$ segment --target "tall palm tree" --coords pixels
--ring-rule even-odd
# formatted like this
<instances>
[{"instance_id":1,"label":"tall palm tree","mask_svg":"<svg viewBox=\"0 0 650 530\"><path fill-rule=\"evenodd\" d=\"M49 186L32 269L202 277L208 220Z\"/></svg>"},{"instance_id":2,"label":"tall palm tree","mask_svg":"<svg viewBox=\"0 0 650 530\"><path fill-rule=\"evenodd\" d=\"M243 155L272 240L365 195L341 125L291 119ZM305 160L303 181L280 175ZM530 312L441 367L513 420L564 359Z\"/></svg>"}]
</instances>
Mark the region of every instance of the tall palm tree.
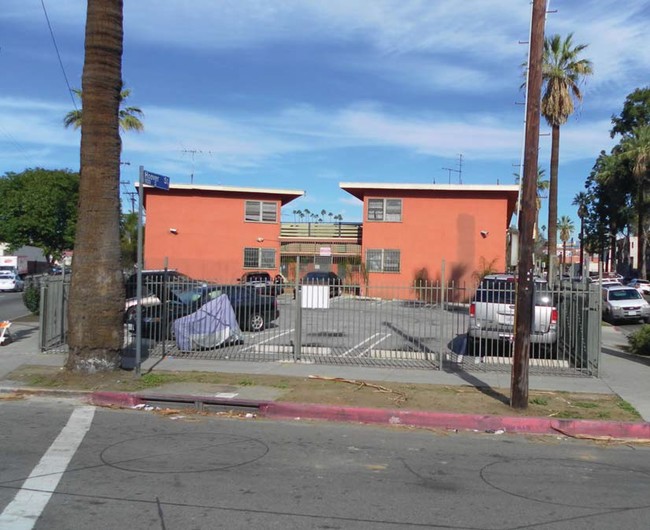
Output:
<instances>
[{"instance_id":1,"label":"tall palm tree","mask_svg":"<svg viewBox=\"0 0 650 530\"><path fill-rule=\"evenodd\" d=\"M578 210L577 212L580 219L580 266L581 274L584 276L582 269L584 265L584 248L585 244L584 237L584 220L588 213L589 196L584 192L578 192L575 196L571 205L578 206Z\"/></svg>"},{"instance_id":2,"label":"tall palm tree","mask_svg":"<svg viewBox=\"0 0 650 530\"><path fill-rule=\"evenodd\" d=\"M574 223L568 216L564 215L558 221L557 225L559 233L559 237L563 244L562 265L563 267L566 262L566 245L575 229Z\"/></svg>"},{"instance_id":3,"label":"tall palm tree","mask_svg":"<svg viewBox=\"0 0 650 530\"><path fill-rule=\"evenodd\" d=\"M121 132L132 131L141 132L144 127L140 119L145 115L140 108L132 106L122 107L122 103L130 96L131 90L126 88L121 87L119 98L120 105L119 116L119 127ZM67 129L72 126L75 130L82 126L82 110L76 109L67 113L64 119L64 125ZM83 104L83 95L82 90L76 89L71 90Z\"/></svg>"},{"instance_id":4,"label":"tall palm tree","mask_svg":"<svg viewBox=\"0 0 650 530\"><path fill-rule=\"evenodd\" d=\"M630 161L632 168L632 173L635 177L637 188L637 226L638 248L638 269L639 277L644 279L647 277L646 268L646 256L645 217L646 204L645 203L645 189L650 177L650 125L634 128L631 136L627 137L620 143L621 153L619 156Z\"/></svg>"},{"instance_id":5,"label":"tall palm tree","mask_svg":"<svg viewBox=\"0 0 650 530\"><path fill-rule=\"evenodd\" d=\"M539 211L541 208L541 200L548 197L543 193L549 189L549 180L545 179L545 169L538 167L537 179L536 188L536 204L535 227L534 231L536 239L538 231L537 228L539 220L538 217ZM519 184L520 180L520 175L517 173L515 173L515 184Z\"/></svg>"},{"instance_id":6,"label":"tall palm tree","mask_svg":"<svg viewBox=\"0 0 650 530\"><path fill-rule=\"evenodd\" d=\"M549 258L553 260L557 250L557 218L559 149L560 141L560 126L566 123L569 117L574 111L574 98L581 102L582 94L579 85L585 78L593 73L592 63L587 59L580 59L580 55L588 45L582 44L574 45L572 39L573 35L569 34L564 41L560 35L545 38L542 73L544 86L541 104L541 112L548 124L552 129L552 138L550 172L548 227L548 250Z\"/></svg>"},{"instance_id":7,"label":"tall palm tree","mask_svg":"<svg viewBox=\"0 0 650 530\"><path fill-rule=\"evenodd\" d=\"M119 178L121 145L119 131L119 106L122 87L123 13L123 0L87 0L85 56L82 80L84 115L81 131L79 204L68 312L69 331L68 336L69 353L66 363L67 369L86 373L116 369L123 340L124 285L121 267Z\"/></svg>"}]
</instances>

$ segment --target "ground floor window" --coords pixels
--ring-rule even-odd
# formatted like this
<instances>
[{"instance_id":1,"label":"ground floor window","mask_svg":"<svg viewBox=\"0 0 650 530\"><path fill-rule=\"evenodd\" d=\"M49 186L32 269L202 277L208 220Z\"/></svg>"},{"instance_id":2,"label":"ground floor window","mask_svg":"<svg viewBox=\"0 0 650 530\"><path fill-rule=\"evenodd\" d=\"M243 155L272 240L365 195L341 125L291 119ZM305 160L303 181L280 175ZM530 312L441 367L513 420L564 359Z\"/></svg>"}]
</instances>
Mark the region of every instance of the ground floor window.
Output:
<instances>
[{"instance_id":1,"label":"ground floor window","mask_svg":"<svg viewBox=\"0 0 650 530\"><path fill-rule=\"evenodd\" d=\"M368 272L400 272L400 250L382 249L368 249L366 252L366 267Z\"/></svg>"},{"instance_id":2,"label":"ground floor window","mask_svg":"<svg viewBox=\"0 0 650 530\"><path fill-rule=\"evenodd\" d=\"M244 248L244 268L276 269L276 249L262 248L251 248Z\"/></svg>"}]
</instances>

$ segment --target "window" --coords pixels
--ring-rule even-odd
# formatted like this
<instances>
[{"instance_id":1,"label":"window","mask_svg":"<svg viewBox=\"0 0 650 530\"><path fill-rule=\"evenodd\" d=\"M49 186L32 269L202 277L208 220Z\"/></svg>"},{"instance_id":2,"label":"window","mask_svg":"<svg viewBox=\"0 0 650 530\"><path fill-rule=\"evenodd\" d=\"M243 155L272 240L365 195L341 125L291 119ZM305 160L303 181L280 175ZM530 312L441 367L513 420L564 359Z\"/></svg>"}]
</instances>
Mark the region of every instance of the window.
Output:
<instances>
[{"instance_id":1,"label":"window","mask_svg":"<svg viewBox=\"0 0 650 530\"><path fill-rule=\"evenodd\" d=\"M275 269L275 260L276 250L267 248L244 248L244 268Z\"/></svg>"},{"instance_id":2,"label":"window","mask_svg":"<svg viewBox=\"0 0 650 530\"><path fill-rule=\"evenodd\" d=\"M245 206L245 220L248 222L270 222L272 223L277 222L277 202L251 201L246 201Z\"/></svg>"},{"instance_id":3,"label":"window","mask_svg":"<svg viewBox=\"0 0 650 530\"><path fill-rule=\"evenodd\" d=\"M370 249L366 251L366 267L369 272L400 272L400 250Z\"/></svg>"},{"instance_id":4,"label":"window","mask_svg":"<svg viewBox=\"0 0 650 530\"><path fill-rule=\"evenodd\" d=\"M402 199L368 199L368 208L367 221L401 222L402 212Z\"/></svg>"}]
</instances>

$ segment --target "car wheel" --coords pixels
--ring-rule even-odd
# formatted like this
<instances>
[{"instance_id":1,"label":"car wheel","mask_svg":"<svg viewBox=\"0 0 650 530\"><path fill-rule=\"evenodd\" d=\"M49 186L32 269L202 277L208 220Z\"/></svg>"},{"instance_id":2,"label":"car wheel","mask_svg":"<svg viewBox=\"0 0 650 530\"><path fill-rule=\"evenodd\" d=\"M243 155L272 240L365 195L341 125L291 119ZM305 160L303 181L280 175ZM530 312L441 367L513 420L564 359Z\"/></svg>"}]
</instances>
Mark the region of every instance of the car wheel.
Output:
<instances>
[{"instance_id":1,"label":"car wheel","mask_svg":"<svg viewBox=\"0 0 650 530\"><path fill-rule=\"evenodd\" d=\"M253 313L249 318L247 327L249 331L257 332L262 331L265 327L265 320L263 315L258 313Z\"/></svg>"}]
</instances>

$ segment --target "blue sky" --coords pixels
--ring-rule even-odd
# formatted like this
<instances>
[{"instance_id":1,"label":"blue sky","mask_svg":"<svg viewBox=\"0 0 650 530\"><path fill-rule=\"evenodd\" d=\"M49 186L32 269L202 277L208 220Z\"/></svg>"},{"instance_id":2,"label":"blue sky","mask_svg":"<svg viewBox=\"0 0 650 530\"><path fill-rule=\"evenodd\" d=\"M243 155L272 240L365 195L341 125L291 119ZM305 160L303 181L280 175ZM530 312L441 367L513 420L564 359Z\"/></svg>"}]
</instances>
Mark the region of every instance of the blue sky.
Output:
<instances>
[{"instance_id":1,"label":"blue sky","mask_svg":"<svg viewBox=\"0 0 650 530\"><path fill-rule=\"evenodd\" d=\"M523 0L208 0L125 0L123 78L132 93L129 103L143 109L145 132L123 134L123 181L137 182L137 166L170 176L173 183L189 183L192 174L196 184L305 189L307 195L285 207L284 220L293 220L292 209L328 210L351 222L361 219L361 203L338 188L339 182L458 183L458 164L461 153L463 184L512 184L519 169L523 134L523 102L521 66L526 54L531 5ZM620 112L627 93L648 84L650 3L646 0L584 2L551 0L546 35L574 33L574 42L590 44L584 55L594 63L594 74L582 88L585 100L561 131L559 214L577 218L571 199L581 190L599 152L614 145L609 133L611 116ZM32 167L79 169L79 131L63 129L62 118L73 107L40 0L3 0L0 24L0 174ZM44 0L70 86L81 87L86 2L82 0ZM542 120L539 164L549 172L550 130ZM546 200L539 221L546 225Z\"/></svg>"}]
</instances>

